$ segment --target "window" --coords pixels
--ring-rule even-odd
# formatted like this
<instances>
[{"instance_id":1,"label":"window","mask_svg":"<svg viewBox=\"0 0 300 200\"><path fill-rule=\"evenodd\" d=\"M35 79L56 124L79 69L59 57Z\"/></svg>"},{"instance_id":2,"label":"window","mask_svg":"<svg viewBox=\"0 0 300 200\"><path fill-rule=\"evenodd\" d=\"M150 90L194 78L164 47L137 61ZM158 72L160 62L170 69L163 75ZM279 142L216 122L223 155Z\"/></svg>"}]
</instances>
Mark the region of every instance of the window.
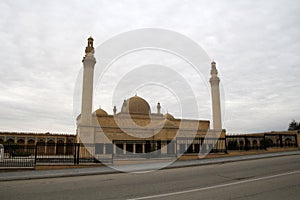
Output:
<instances>
[{"instance_id":1,"label":"window","mask_svg":"<svg viewBox=\"0 0 300 200\"><path fill-rule=\"evenodd\" d=\"M168 141L167 150L167 154L175 154L175 145L174 141Z\"/></svg>"},{"instance_id":2,"label":"window","mask_svg":"<svg viewBox=\"0 0 300 200\"><path fill-rule=\"evenodd\" d=\"M133 153L133 144L126 144L126 153Z\"/></svg>"},{"instance_id":3,"label":"window","mask_svg":"<svg viewBox=\"0 0 300 200\"><path fill-rule=\"evenodd\" d=\"M113 154L113 144L105 144L105 153L108 154Z\"/></svg>"},{"instance_id":4,"label":"window","mask_svg":"<svg viewBox=\"0 0 300 200\"><path fill-rule=\"evenodd\" d=\"M103 150L104 146L103 143L96 143L95 148L95 153L98 154L103 154L104 151Z\"/></svg>"},{"instance_id":5,"label":"window","mask_svg":"<svg viewBox=\"0 0 300 200\"><path fill-rule=\"evenodd\" d=\"M179 147L179 153L181 154L185 153L185 152L186 148L185 150L186 145L184 144L180 144Z\"/></svg>"},{"instance_id":6,"label":"window","mask_svg":"<svg viewBox=\"0 0 300 200\"><path fill-rule=\"evenodd\" d=\"M142 153L142 144L136 144L136 153Z\"/></svg>"},{"instance_id":7,"label":"window","mask_svg":"<svg viewBox=\"0 0 300 200\"><path fill-rule=\"evenodd\" d=\"M117 143L116 146L116 154L123 154L123 144L119 143Z\"/></svg>"}]
</instances>

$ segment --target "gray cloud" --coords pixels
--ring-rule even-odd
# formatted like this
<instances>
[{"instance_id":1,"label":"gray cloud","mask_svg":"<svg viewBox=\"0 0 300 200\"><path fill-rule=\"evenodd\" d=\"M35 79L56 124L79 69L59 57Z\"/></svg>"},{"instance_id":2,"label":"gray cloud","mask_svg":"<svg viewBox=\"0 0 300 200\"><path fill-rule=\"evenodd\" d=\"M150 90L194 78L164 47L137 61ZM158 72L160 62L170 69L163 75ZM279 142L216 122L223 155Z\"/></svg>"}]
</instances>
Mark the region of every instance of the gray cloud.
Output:
<instances>
[{"instance_id":1,"label":"gray cloud","mask_svg":"<svg viewBox=\"0 0 300 200\"><path fill-rule=\"evenodd\" d=\"M300 70L299 66L300 38L300 3L292 0L236 1L137 1L89 1L85 2L77 1L7 1L0 1L0 78L0 124L1 130L20 131L66 132L75 133L75 122L73 116L73 91L78 72L81 67L81 61L86 43L86 38L93 35L96 46L115 35L133 29L151 27L168 29L176 31L189 37L201 45L207 52L211 58L217 61L219 73L224 88L226 112L225 121L225 127L228 132L253 132L275 130L285 130L290 120L294 119L300 122ZM210 107L202 107L204 119L210 116ZM101 103L109 113L112 109L110 103ZM173 104L162 97L163 104Z\"/></svg>"}]
</instances>

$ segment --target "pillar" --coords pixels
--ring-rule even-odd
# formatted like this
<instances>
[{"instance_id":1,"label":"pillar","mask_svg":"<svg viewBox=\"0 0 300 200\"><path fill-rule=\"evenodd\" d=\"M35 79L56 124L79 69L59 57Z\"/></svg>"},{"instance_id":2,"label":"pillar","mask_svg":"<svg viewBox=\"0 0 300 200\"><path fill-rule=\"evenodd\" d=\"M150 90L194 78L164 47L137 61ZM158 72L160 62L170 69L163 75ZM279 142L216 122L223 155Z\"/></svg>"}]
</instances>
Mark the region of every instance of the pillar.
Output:
<instances>
[{"instance_id":1,"label":"pillar","mask_svg":"<svg viewBox=\"0 0 300 200\"><path fill-rule=\"evenodd\" d=\"M133 143L133 154L136 154L136 143Z\"/></svg>"},{"instance_id":2,"label":"pillar","mask_svg":"<svg viewBox=\"0 0 300 200\"><path fill-rule=\"evenodd\" d=\"M126 143L124 141L123 146L123 154L127 154L126 151Z\"/></svg>"}]
</instances>

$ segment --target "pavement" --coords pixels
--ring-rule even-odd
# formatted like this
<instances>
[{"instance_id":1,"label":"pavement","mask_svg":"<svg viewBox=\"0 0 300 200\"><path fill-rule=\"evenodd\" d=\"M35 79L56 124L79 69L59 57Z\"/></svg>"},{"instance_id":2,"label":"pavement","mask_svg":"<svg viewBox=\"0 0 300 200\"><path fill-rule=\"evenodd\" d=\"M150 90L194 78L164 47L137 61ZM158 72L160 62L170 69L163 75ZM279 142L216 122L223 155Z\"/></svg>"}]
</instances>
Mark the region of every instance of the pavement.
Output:
<instances>
[{"instance_id":1,"label":"pavement","mask_svg":"<svg viewBox=\"0 0 300 200\"><path fill-rule=\"evenodd\" d=\"M127 165L109 165L100 167L86 168L72 168L68 169L46 170L29 170L25 171L5 172L0 172L0 181L4 181L27 180L35 179L54 178L63 177L84 176L93 175L110 174L128 172L140 172L153 171L158 169L162 169L181 168L186 167L206 165L222 163L234 162L239 161L259 159L282 156L296 155L300 155L300 151L298 150L296 151L280 152L252 155L236 156L217 158L213 158L194 160L181 161L177 161L172 163L168 162L152 163L143 164Z\"/></svg>"}]
</instances>

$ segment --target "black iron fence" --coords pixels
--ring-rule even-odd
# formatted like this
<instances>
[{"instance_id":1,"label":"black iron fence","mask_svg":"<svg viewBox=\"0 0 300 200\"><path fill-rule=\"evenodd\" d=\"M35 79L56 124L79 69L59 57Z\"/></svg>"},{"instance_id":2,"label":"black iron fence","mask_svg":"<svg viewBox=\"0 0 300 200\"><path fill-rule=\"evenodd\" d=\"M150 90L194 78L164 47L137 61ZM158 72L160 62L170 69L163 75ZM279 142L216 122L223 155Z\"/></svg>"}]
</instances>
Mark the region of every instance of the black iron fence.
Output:
<instances>
[{"instance_id":1,"label":"black iron fence","mask_svg":"<svg viewBox=\"0 0 300 200\"><path fill-rule=\"evenodd\" d=\"M20 168L20 167L25 168L29 168L34 167L35 160L34 156L35 152L35 145L28 145L8 144L4 144L0 146L2 147L0 155L0 168L4 167L8 167L13 168L13 167Z\"/></svg>"},{"instance_id":2,"label":"black iron fence","mask_svg":"<svg viewBox=\"0 0 300 200\"><path fill-rule=\"evenodd\" d=\"M113 144L101 143L90 144L68 143L45 143L41 142L34 145L7 143L0 145L0 168L11 167L33 167L42 164L56 164L109 163L113 163L113 159L148 158L154 158L177 157L184 154L224 153L228 150L257 150L277 147L278 148L298 147L297 139L297 135L277 134L266 134L262 136L251 136L227 135L226 138L195 138L179 137L175 140L167 140L163 141L159 140L147 141L143 140L139 141L113 141Z\"/></svg>"},{"instance_id":3,"label":"black iron fence","mask_svg":"<svg viewBox=\"0 0 300 200\"><path fill-rule=\"evenodd\" d=\"M52 144L39 144L39 142L36 146L35 157L35 164L47 164L56 163L67 164L94 163L112 163L112 158L113 158L112 154L107 154L105 155L101 154L97 154L95 151L96 144L69 143L56 145Z\"/></svg>"},{"instance_id":4,"label":"black iron fence","mask_svg":"<svg viewBox=\"0 0 300 200\"><path fill-rule=\"evenodd\" d=\"M224 138L197 138L178 137L176 143L177 141L177 148L180 154L197 154L216 153L225 153L226 151L226 139Z\"/></svg>"},{"instance_id":5,"label":"black iron fence","mask_svg":"<svg viewBox=\"0 0 300 200\"><path fill-rule=\"evenodd\" d=\"M9 143L7 144L3 144L4 149L3 153L0 157L0 168L13 167L33 167L40 164L80 164L85 163L89 164L96 163L112 163L113 154L100 155L102 154L94 154L95 144L64 143L54 144L38 143L35 145L29 145Z\"/></svg>"},{"instance_id":6,"label":"black iron fence","mask_svg":"<svg viewBox=\"0 0 300 200\"><path fill-rule=\"evenodd\" d=\"M247 136L243 135L244 136L236 135L227 135L226 138L227 149L230 150L259 150L276 147L281 148L293 148L298 147L297 139L297 135L295 134L266 134L262 136L255 136L251 135Z\"/></svg>"}]
</instances>

